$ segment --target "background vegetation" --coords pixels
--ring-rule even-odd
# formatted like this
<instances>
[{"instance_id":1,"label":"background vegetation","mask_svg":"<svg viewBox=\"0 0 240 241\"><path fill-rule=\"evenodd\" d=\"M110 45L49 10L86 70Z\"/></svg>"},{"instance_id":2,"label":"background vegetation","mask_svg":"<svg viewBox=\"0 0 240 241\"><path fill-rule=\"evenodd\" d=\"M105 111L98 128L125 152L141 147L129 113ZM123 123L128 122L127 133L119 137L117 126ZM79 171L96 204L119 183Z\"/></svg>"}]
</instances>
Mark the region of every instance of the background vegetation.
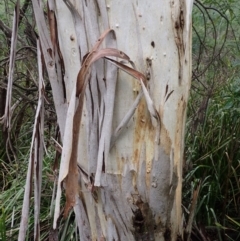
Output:
<instances>
[{"instance_id":1,"label":"background vegetation","mask_svg":"<svg viewBox=\"0 0 240 241\"><path fill-rule=\"evenodd\" d=\"M239 230L240 224L239 215L240 187L239 183L240 165L239 139L240 133L240 82L239 41L240 33L238 28L240 19L238 1L206 1L195 1L193 12L193 70L191 94L188 109L188 113L186 137L186 150L185 154L186 160L184 179L183 205L187 208L186 216L190 217L189 213L194 212L194 226L192 234L193 240L240 240ZM192 202L189 207L187 204L191 198ZM191 204L197 199L196 206Z\"/></svg>"},{"instance_id":2,"label":"background vegetation","mask_svg":"<svg viewBox=\"0 0 240 241\"><path fill-rule=\"evenodd\" d=\"M193 64L192 85L189 104L186 131L186 143L183 194L183 206L186 229L186 239L193 240L240 240L240 182L240 154L239 150L240 124L239 120L240 114L240 32L239 28L240 18L240 6L238 0L195 0L193 12ZM36 49L36 25L30 0L21 0L21 8L14 79L12 109L12 123L10 129L5 128L3 121L0 126L0 240L16 240L21 216L21 212L29 151L38 96ZM43 197L41 205L41 228L42 240L47 240L55 235L51 229L52 217L52 195L55 184L56 171L59 159L59 154L56 150L53 139L58 140L59 133L53 108L51 90L47 77L45 75L46 93L45 107L46 111L45 122L45 151L43 179ZM11 41L14 1L5 0L0 2L0 116L3 116L6 100L6 91L9 67L9 54ZM60 240L75 240L78 235L74 222L75 218L72 213L67 220L60 219L61 231L58 235ZM29 221L28 240L32 240L33 234L33 214Z\"/></svg>"}]
</instances>

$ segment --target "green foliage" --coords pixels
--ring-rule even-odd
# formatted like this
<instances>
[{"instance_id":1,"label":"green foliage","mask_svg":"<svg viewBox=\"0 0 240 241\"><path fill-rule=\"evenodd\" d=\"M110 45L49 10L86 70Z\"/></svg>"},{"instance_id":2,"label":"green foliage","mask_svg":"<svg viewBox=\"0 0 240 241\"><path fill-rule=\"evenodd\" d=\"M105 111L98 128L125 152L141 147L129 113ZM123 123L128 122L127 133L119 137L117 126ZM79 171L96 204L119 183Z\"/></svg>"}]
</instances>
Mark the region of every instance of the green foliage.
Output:
<instances>
[{"instance_id":1,"label":"green foliage","mask_svg":"<svg viewBox=\"0 0 240 241\"><path fill-rule=\"evenodd\" d=\"M4 185L0 193L0 204L1 208L0 217L0 241L11 240L17 240L19 226L21 219L22 206L23 202L24 188L26 180L26 176L28 161L28 154L19 159L19 164L9 165L0 160L1 168L5 168L7 169L4 181ZM52 209L51 211L52 203L52 196L54 185L54 175L52 169L52 160L54 160L54 151L49 150L48 154L44 160L42 191L42 196L40 218L41 240L49 240L49 235L52 229ZM61 217L59 221L59 235L58 233L59 240L77 240L78 235L75 223L75 217L73 211L66 220ZM33 197L31 200L30 217L28 221L27 240L33 240L34 220L34 208Z\"/></svg>"},{"instance_id":2,"label":"green foliage","mask_svg":"<svg viewBox=\"0 0 240 241\"><path fill-rule=\"evenodd\" d=\"M239 181L238 180L240 176L239 172L240 166L240 154L238 151L239 145L240 127L240 97L239 80L230 80L222 86L215 90L215 94L208 100L205 117L197 125L195 129L193 123L200 120L193 119L188 124L188 129L186 141L187 151L187 165L193 165L190 172L185 176L185 183L194 182L196 183L201 182L201 197L197 212L197 217L203 220L208 225L212 225L215 219L210 211L210 207L214 209L220 219L224 220L226 214L230 216L235 215L238 211L237 200L240 193Z\"/></svg>"},{"instance_id":3,"label":"green foliage","mask_svg":"<svg viewBox=\"0 0 240 241\"><path fill-rule=\"evenodd\" d=\"M214 230L215 235L214 238L218 240L224 240L224 236L231 240L237 240L239 231L239 208L240 186L239 182L240 174L240 156L239 147L240 125L240 81L239 77L240 71L239 33L238 23L240 19L239 12L236 11L239 7L238 1L196 1L193 18L193 79L192 86L188 108L188 113L186 137L186 161L184 181L183 203L188 209L188 204L193 195L193 191L200 185L200 190L198 196L198 203L195 212L195 218L194 225L198 231L200 227L204 226L207 234L208 229Z\"/></svg>"}]
</instances>

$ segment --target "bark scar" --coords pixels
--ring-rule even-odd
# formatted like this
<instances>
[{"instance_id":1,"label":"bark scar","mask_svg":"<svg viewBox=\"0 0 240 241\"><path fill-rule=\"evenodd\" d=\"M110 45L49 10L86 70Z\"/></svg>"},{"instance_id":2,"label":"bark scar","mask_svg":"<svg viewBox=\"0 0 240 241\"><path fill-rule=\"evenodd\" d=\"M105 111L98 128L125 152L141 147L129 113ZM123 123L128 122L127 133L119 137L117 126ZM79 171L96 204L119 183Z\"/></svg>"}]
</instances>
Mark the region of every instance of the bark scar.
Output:
<instances>
[{"instance_id":1,"label":"bark scar","mask_svg":"<svg viewBox=\"0 0 240 241\"><path fill-rule=\"evenodd\" d=\"M179 68L179 72L178 76L179 84L180 86L182 84L183 70L183 64L185 52L184 36L185 20L184 16L186 15L186 7L184 1L185 0L180 0L179 6L171 4L172 10L172 17L173 29L175 40L176 45L178 50Z\"/></svg>"}]
</instances>

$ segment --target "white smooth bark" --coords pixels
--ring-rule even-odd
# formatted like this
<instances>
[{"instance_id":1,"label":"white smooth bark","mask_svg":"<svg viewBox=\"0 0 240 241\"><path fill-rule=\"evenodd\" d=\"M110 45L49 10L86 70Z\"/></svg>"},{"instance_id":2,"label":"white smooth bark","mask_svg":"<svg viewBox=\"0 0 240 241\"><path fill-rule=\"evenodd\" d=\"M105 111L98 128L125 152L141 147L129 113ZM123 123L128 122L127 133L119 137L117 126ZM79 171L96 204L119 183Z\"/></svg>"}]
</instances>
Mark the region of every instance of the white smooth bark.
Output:
<instances>
[{"instance_id":1,"label":"white smooth bark","mask_svg":"<svg viewBox=\"0 0 240 241\"><path fill-rule=\"evenodd\" d=\"M91 72L91 79L86 91L85 107L82 120L79 147L78 162L81 168L90 176L96 174L94 191L89 191L83 179L80 180L80 197L76 200L75 213L81 217L78 221L81 241L90 240L154 240L158 241L167 240L181 240L182 234L181 194L182 172L182 163L184 144L184 131L186 110L191 78L191 15L193 0L154 0L150 1L140 0L121 0L75 1L68 1L69 8L61 1L56 1L56 12L58 28L59 42L65 65L65 81L68 103L71 96L83 56L90 50L102 32L109 28L114 30L116 36L110 34L102 47L116 48L126 53L135 64L137 70L145 74L148 80L148 91L160 117L160 122L154 123L148 110L146 101L141 94L142 88L140 83L105 60L100 60L93 65ZM115 131L120 124L121 132L118 136L114 135ZM133 117L126 117L127 113L134 113ZM64 133L71 130L67 125Z\"/></svg>"}]
</instances>

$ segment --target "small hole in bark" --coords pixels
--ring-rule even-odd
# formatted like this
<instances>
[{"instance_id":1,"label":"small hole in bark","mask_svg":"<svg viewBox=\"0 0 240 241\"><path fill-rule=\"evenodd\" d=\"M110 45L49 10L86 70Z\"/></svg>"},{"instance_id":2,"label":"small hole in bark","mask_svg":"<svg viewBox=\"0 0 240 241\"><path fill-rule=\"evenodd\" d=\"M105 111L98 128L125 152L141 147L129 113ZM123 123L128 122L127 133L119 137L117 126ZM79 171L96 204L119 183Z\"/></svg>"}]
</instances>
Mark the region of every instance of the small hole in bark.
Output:
<instances>
[{"instance_id":1,"label":"small hole in bark","mask_svg":"<svg viewBox=\"0 0 240 241\"><path fill-rule=\"evenodd\" d=\"M133 211L134 216L133 217L133 225L135 229L135 232L138 233L142 233L144 230L144 221L145 221L141 211L140 209L135 210L137 211Z\"/></svg>"},{"instance_id":2,"label":"small hole in bark","mask_svg":"<svg viewBox=\"0 0 240 241\"><path fill-rule=\"evenodd\" d=\"M147 58L146 61L149 67L150 66L151 68L152 64L152 59L151 58Z\"/></svg>"},{"instance_id":3,"label":"small hole in bark","mask_svg":"<svg viewBox=\"0 0 240 241\"><path fill-rule=\"evenodd\" d=\"M154 49L155 45L155 42L153 41L152 40L151 45Z\"/></svg>"},{"instance_id":4,"label":"small hole in bark","mask_svg":"<svg viewBox=\"0 0 240 241\"><path fill-rule=\"evenodd\" d=\"M170 241L171 239L171 231L168 227L164 233L164 235L165 241Z\"/></svg>"}]
</instances>

